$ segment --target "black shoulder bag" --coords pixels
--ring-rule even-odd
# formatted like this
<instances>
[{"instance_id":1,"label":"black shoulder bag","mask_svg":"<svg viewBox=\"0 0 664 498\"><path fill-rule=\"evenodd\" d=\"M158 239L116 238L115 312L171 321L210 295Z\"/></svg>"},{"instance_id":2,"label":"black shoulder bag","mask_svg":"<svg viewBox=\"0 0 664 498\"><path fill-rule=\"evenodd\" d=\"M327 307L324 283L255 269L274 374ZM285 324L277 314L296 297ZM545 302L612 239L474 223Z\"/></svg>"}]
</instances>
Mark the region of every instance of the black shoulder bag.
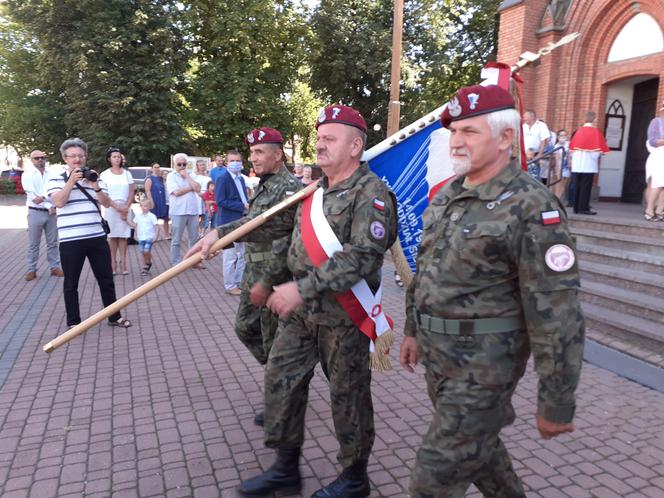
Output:
<instances>
[{"instance_id":1,"label":"black shoulder bag","mask_svg":"<svg viewBox=\"0 0 664 498\"><path fill-rule=\"evenodd\" d=\"M103 217L99 206L99 202L97 200L93 199L91 195L83 188L76 182L75 185L94 205L98 211L100 216L100 222L103 229L107 236L111 231L110 227L107 221ZM66 181L66 176L64 173L63 175Z\"/></svg>"}]
</instances>

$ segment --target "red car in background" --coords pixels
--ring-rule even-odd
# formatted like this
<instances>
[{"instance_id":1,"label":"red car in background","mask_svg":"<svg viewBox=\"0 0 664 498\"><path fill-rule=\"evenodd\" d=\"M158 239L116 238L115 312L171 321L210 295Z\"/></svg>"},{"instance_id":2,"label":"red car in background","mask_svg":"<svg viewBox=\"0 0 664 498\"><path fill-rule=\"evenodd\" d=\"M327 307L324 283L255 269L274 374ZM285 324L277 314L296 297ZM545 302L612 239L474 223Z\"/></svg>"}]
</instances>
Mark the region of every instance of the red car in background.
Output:
<instances>
[{"instance_id":1,"label":"red car in background","mask_svg":"<svg viewBox=\"0 0 664 498\"><path fill-rule=\"evenodd\" d=\"M9 193L24 194L24 192L21 181L21 177L23 173L23 170L15 169L11 169L0 172L0 193ZM7 179L15 184L14 191L9 191L5 192L4 184Z\"/></svg>"}]
</instances>

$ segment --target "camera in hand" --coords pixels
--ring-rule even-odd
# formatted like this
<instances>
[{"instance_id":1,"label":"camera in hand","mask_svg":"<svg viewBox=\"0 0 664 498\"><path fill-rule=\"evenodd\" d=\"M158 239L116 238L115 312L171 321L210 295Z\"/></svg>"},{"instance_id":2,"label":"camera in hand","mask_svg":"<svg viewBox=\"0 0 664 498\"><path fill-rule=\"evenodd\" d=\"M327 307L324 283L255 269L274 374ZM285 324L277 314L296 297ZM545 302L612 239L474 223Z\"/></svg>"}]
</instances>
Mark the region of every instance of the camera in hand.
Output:
<instances>
[{"instance_id":1,"label":"camera in hand","mask_svg":"<svg viewBox=\"0 0 664 498\"><path fill-rule=\"evenodd\" d=\"M95 182L98 180L99 176L97 172L89 167L90 166L84 166L80 168L80 170L83 175L83 177L87 180L91 182Z\"/></svg>"}]
</instances>

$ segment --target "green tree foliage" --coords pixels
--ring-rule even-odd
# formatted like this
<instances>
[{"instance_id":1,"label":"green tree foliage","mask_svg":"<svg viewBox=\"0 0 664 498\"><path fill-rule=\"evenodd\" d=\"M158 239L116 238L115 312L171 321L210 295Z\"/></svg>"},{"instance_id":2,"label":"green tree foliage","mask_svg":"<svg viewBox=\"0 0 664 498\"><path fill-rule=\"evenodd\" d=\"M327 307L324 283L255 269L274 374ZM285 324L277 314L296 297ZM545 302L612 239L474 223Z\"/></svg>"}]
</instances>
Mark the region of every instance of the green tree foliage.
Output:
<instances>
[{"instance_id":1,"label":"green tree foliage","mask_svg":"<svg viewBox=\"0 0 664 498\"><path fill-rule=\"evenodd\" d=\"M311 163L315 163L315 152L314 147L316 139L315 124L320 111L324 106L324 102L315 95L306 81L299 80L294 82L291 94L288 96L286 104L291 126L293 133L293 144L295 152L293 160Z\"/></svg>"},{"instance_id":2,"label":"green tree foliage","mask_svg":"<svg viewBox=\"0 0 664 498\"><path fill-rule=\"evenodd\" d=\"M43 144L51 146L67 136L78 135L90 145L90 164L103 167L105 151L111 144L122 148L131 164L145 164L155 159L163 160L182 145L184 134L179 123L177 86L185 70L188 57L181 30L176 1L124 0L8 0L7 15L23 28L24 32L38 49L34 57L36 64L33 68L39 80L39 90L57 104L56 110L62 112L54 134ZM42 120L37 120L23 130L27 136L34 130L51 135L43 127Z\"/></svg>"},{"instance_id":3,"label":"green tree foliage","mask_svg":"<svg viewBox=\"0 0 664 498\"><path fill-rule=\"evenodd\" d=\"M497 10L501 0L410 0L405 2L403 42L403 54L401 62L401 123L405 125L444 103L458 87L478 81L481 68L494 53L497 40ZM311 20L316 39L311 52L312 87L330 100L355 106L362 112L370 127L377 123L386 129L389 93L392 34L393 0L322 0ZM369 144L375 143L383 137L370 129Z\"/></svg>"},{"instance_id":4,"label":"green tree foliage","mask_svg":"<svg viewBox=\"0 0 664 498\"><path fill-rule=\"evenodd\" d=\"M247 130L260 125L276 127L295 148L297 159L313 160L314 122L323 103L341 102L359 108L369 125L369 145L385 137L371 128L378 123L386 130L390 77L393 0L323 0L310 12L297 0L0 0L0 140L24 152L37 147L52 153L66 136L81 135L91 146L91 164L103 166L103 155L110 144L121 147L133 165L164 159L177 150L205 155L231 147L243 148ZM401 80L402 124L408 123L445 102L458 86L478 81L480 69L496 49L498 0L410 0L405 2L404 35Z\"/></svg>"},{"instance_id":5,"label":"green tree foliage","mask_svg":"<svg viewBox=\"0 0 664 498\"><path fill-rule=\"evenodd\" d=\"M300 98L304 89L297 85L298 72L305 59L305 47L309 43L310 33L301 11L291 0L188 0L188 21L192 30L195 56L192 61L187 89L184 93L187 107L186 121L197 151L207 154L230 147L245 148L244 139L249 130L258 126L269 126L279 129L288 141L294 133L289 106L290 96Z\"/></svg>"},{"instance_id":6,"label":"green tree foliage","mask_svg":"<svg viewBox=\"0 0 664 498\"><path fill-rule=\"evenodd\" d=\"M501 0L417 0L405 2L404 24L405 56L409 62L402 74L403 84L401 102L405 125L446 102L459 87L480 82L480 69L491 59L495 57L498 31L498 10ZM511 64L516 61L503 61Z\"/></svg>"},{"instance_id":7,"label":"green tree foliage","mask_svg":"<svg viewBox=\"0 0 664 498\"><path fill-rule=\"evenodd\" d=\"M373 131L373 125L379 124L386 129L391 57L392 23L392 0L323 0L313 15L311 23L316 37L312 46L310 59L312 88L329 99L329 103L339 103L352 106L359 110L369 125L369 142L376 142L382 137Z\"/></svg>"},{"instance_id":8,"label":"green tree foliage","mask_svg":"<svg viewBox=\"0 0 664 498\"><path fill-rule=\"evenodd\" d=\"M39 59L39 46L37 40L29 38L19 25L4 17L0 18L0 142L14 147L22 156L37 148L52 151L57 149L61 132L59 125L62 121L63 110L56 97L46 89L36 69Z\"/></svg>"}]
</instances>

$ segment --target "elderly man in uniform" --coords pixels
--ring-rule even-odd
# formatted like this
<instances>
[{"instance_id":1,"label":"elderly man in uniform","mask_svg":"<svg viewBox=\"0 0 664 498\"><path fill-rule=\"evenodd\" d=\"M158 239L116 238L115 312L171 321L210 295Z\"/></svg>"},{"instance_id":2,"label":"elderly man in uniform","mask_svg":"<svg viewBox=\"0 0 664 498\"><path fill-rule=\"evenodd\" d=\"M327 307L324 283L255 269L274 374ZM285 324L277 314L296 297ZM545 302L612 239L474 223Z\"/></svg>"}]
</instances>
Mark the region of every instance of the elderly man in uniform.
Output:
<instances>
[{"instance_id":1,"label":"elderly man in uniform","mask_svg":"<svg viewBox=\"0 0 664 498\"><path fill-rule=\"evenodd\" d=\"M290 238L287 236L274 241L256 242L247 242L245 256L246 264L241 285L240 305L237 311L235 329L239 338L261 365L266 365L268 357L277 328L279 318L266 306L256 306L251 302L249 291L254 285L258 289L270 289L274 285L293 279L286 265L286 259ZM248 217L252 218L261 214L302 188L302 184L286 169L283 159L283 138L278 130L266 127L252 130L246 137L246 143L250 150L250 158L256 173L261 179L253 198L249 201ZM261 427L264 423L264 414L260 412L255 415L254 422Z\"/></svg>"},{"instance_id":2,"label":"elderly man in uniform","mask_svg":"<svg viewBox=\"0 0 664 498\"><path fill-rule=\"evenodd\" d=\"M26 281L35 280L40 248L42 232L46 235L47 257L51 275L62 278L64 274L60 267L60 261L58 247L57 222L56 209L45 194L45 187L48 180L48 175L45 168L46 164L46 154L38 150L34 150L29 155L35 170L24 172L21 179L23 188L26 194L26 204L28 208L28 222L29 244L27 256L28 270L25 277Z\"/></svg>"},{"instance_id":3,"label":"elderly man in uniform","mask_svg":"<svg viewBox=\"0 0 664 498\"><path fill-rule=\"evenodd\" d=\"M428 391L435 408L433 420L419 450L410 485L412 497L462 497L473 482L486 497L525 497L524 490L498 433L516 419L510 400L532 351L539 380L535 423L544 440L574 430L575 394L583 358L584 322L577 296L579 281L574 243L568 229L565 212L558 199L541 184L524 173L510 156L520 123L511 94L496 85L461 88L442 114L442 125L450 130L450 155L457 178L443 187L432 200L423 218L424 230L417 263L417 272L407 292L407 320L400 355L401 365L410 372L421 354L425 365Z\"/></svg>"},{"instance_id":4,"label":"elderly man in uniform","mask_svg":"<svg viewBox=\"0 0 664 498\"><path fill-rule=\"evenodd\" d=\"M333 419L340 448L338 459L344 470L338 478L314 494L315 498L342 497L346 498L365 497L370 493L367 465L374 439L373 409L370 387L370 339L358 327L343 303L359 284L376 300L372 309L381 317L379 291L384 254L397 238L396 201L392 193L360 160L366 140L366 122L357 111L347 106L333 105L322 110L317 123L317 161L325 175L321 182L322 188L293 210L268 222L244 240L271 239L293 232L286 263L296 280L268 289L253 288L252 297L259 305L269 293L268 306L282 317L268 360L266 373L265 418L266 446L277 449L277 461L265 473L242 482L238 490L245 496L268 496L275 492L283 494L296 493L301 489L299 462L304 435L304 422L309 383L318 362L329 380ZM205 256L217 236L212 232L198 244ZM219 226L218 234L223 236L238 225Z\"/></svg>"}]
</instances>

